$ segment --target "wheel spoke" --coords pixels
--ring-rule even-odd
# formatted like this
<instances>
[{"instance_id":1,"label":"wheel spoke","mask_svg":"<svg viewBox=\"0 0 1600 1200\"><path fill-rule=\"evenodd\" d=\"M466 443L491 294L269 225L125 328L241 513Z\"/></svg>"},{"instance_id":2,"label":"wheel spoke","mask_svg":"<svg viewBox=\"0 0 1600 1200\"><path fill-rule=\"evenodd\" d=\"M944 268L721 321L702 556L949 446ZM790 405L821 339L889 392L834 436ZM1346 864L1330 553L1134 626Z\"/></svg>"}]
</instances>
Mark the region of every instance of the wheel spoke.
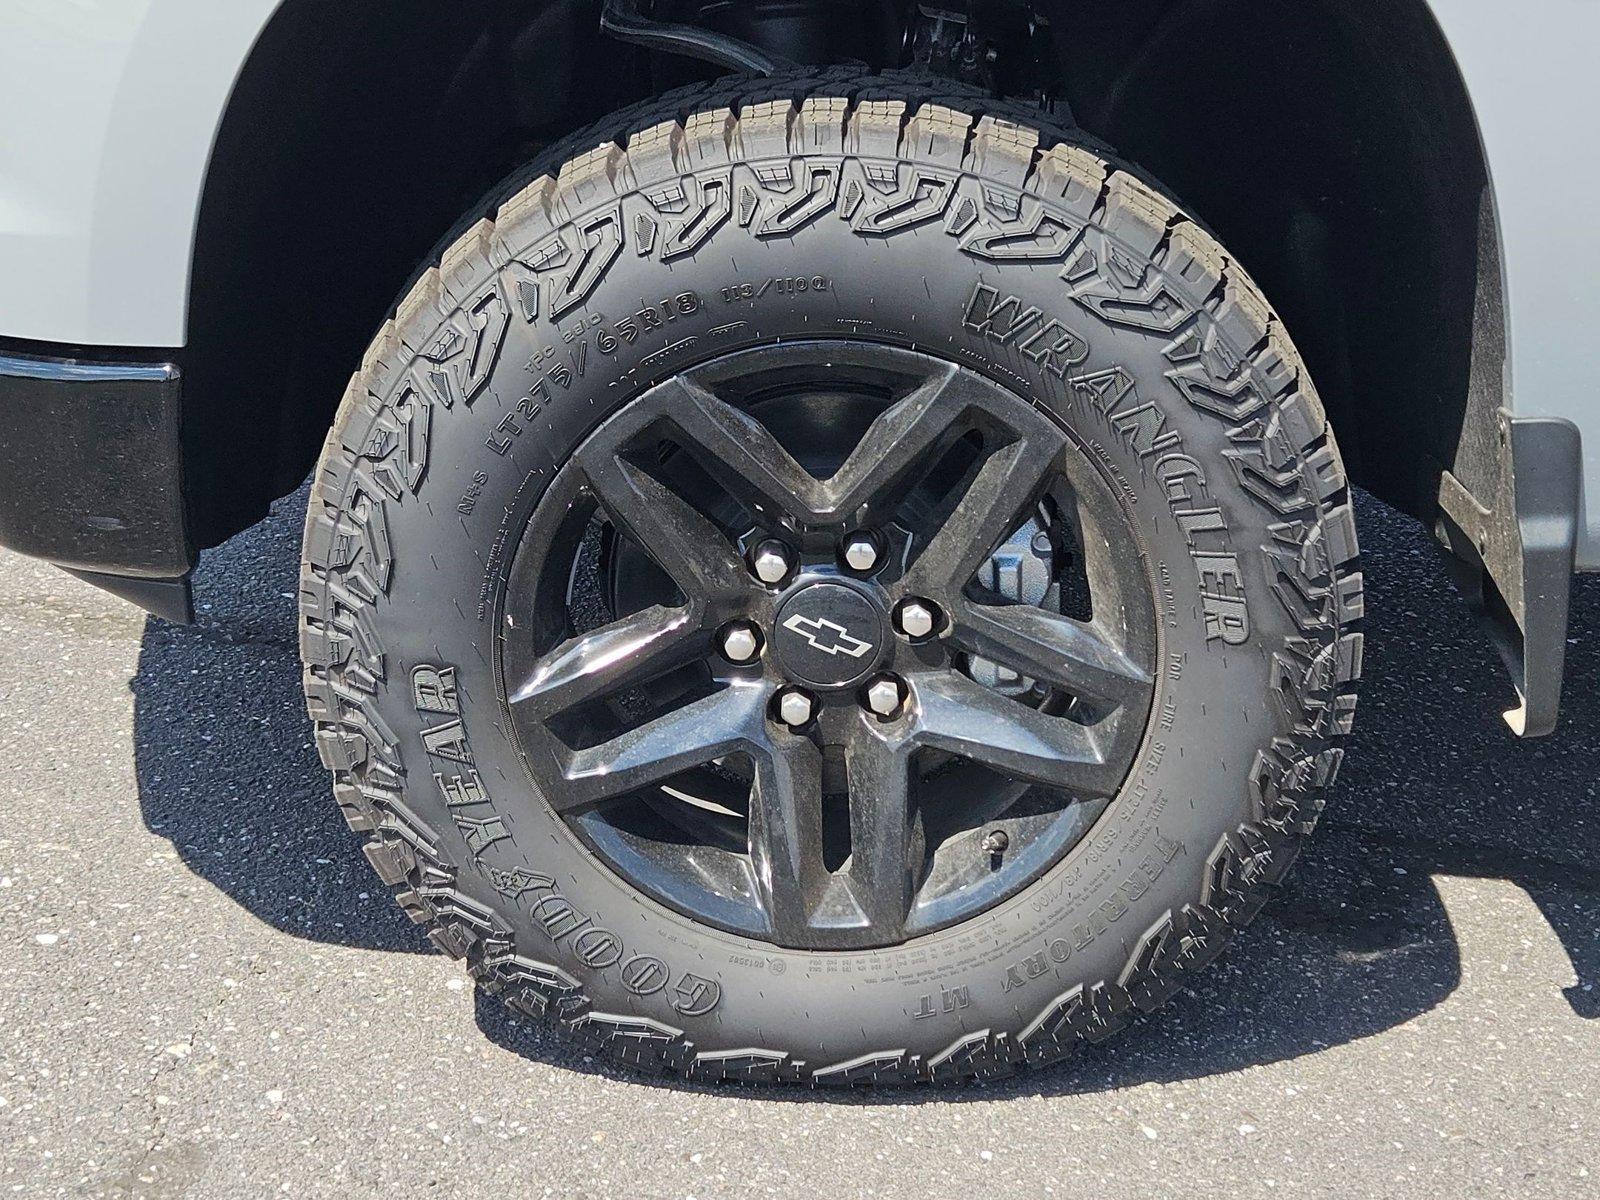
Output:
<instances>
[{"instance_id":1,"label":"wheel spoke","mask_svg":"<svg viewBox=\"0 0 1600 1200\"><path fill-rule=\"evenodd\" d=\"M819 485L761 423L685 377L671 381L675 390L669 401L670 420L689 441L691 450L700 450L706 468L763 522L775 526L784 515L803 517Z\"/></svg>"},{"instance_id":2,"label":"wheel spoke","mask_svg":"<svg viewBox=\"0 0 1600 1200\"><path fill-rule=\"evenodd\" d=\"M566 640L535 662L526 681L509 696L512 704L527 704L532 715L543 719L650 679L705 655L710 645L706 623L701 618L700 605L682 607L654 606L583 635Z\"/></svg>"},{"instance_id":3,"label":"wheel spoke","mask_svg":"<svg viewBox=\"0 0 1600 1200\"><path fill-rule=\"evenodd\" d=\"M869 520L892 507L900 491L915 478L915 471L960 432L959 418L984 399L973 377L950 365L878 416L835 474L821 481L805 470L760 422L689 379L677 379L669 419L702 455L724 485L758 515L770 521L781 513L808 524L826 526Z\"/></svg>"},{"instance_id":4,"label":"wheel spoke","mask_svg":"<svg viewBox=\"0 0 1600 1200\"><path fill-rule=\"evenodd\" d=\"M671 489L640 468L614 455L597 455L582 464L584 476L606 514L692 598L725 598L740 594L748 585L748 576L740 560L720 530Z\"/></svg>"},{"instance_id":5,"label":"wheel spoke","mask_svg":"<svg viewBox=\"0 0 1600 1200\"><path fill-rule=\"evenodd\" d=\"M891 510L905 488L916 480L918 468L927 466L962 430L960 419L973 404L972 377L951 366L877 416L835 475L823 485L821 500L828 515L840 520L867 509L860 519L863 524L871 524Z\"/></svg>"},{"instance_id":6,"label":"wheel spoke","mask_svg":"<svg viewBox=\"0 0 1600 1200\"><path fill-rule=\"evenodd\" d=\"M913 804L911 745L901 739L890 739L869 717L862 717L845 748L850 794L851 854L849 873L854 897L877 941L896 941L902 934L916 890L923 853L923 837L920 814Z\"/></svg>"},{"instance_id":7,"label":"wheel spoke","mask_svg":"<svg viewBox=\"0 0 1600 1200\"><path fill-rule=\"evenodd\" d=\"M1039 783L1098 798L1114 794L1124 769L1107 761L1090 729L1066 719L1049 716L1003 696L953 671L930 673L917 678L918 725L913 736L918 743L966 757L996 769L1016 779Z\"/></svg>"},{"instance_id":8,"label":"wheel spoke","mask_svg":"<svg viewBox=\"0 0 1600 1200\"><path fill-rule=\"evenodd\" d=\"M1065 437L1042 420L1033 429L993 453L985 460L951 514L919 554L906 576L906 590L928 595L961 590L993 552L1020 523L1024 512L1038 497L1049 468Z\"/></svg>"},{"instance_id":9,"label":"wheel spoke","mask_svg":"<svg viewBox=\"0 0 1600 1200\"><path fill-rule=\"evenodd\" d=\"M963 599L952 616L950 638L956 645L972 654L1007 666L1027 677L1043 680L1075 695L1115 708L1148 696L1152 683L1150 674L1120 651L1096 624L1079 621L1029 605L979 605Z\"/></svg>"},{"instance_id":10,"label":"wheel spoke","mask_svg":"<svg viewBox=\"0 0 1600 1200\"><path fill-rule=\"evenodd\" d=\"M758 747L764 718L764 689L758 686L732 685L672 711L597 746L567 753L562 764L563 783L559 794L549 797L557 811L569 814L727 755L748 752Z\"/></svg>"},{"instance_id":11,"label":"wheel spoke","mask_svg":"<svg viewBox=\"0 0 1600 1200\"><path fill-rule=\"evenodd\" d=\"M821 755L809 738L779 733L765 752L755 757L755 776L749 802L748 849L756 890L773 936L780 944L798 946L810 943L811 914L827 879L822 854Z\"/></svg>"}]
</instances>

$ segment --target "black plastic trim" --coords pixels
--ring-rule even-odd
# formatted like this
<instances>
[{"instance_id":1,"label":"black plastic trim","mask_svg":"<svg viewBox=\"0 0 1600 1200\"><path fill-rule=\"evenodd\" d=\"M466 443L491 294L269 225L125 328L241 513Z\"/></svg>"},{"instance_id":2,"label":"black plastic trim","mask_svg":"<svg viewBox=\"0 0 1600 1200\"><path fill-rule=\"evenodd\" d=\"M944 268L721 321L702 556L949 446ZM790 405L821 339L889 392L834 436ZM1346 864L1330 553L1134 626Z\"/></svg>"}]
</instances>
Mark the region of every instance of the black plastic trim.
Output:
<instances>
[{"instance_id":1,"label":"black plastic trim","mask_svg":"<svg viewBox=\"0 0 1600 1200\"><path fill-rule=\"evenodd\" d=\"M1580 430L1572 423L1563 419L1517 418L1510 421L1517 518L1522 544L1524 589L1520 680L1515 657L1508 658L1522 701L1520 708L1506 712L1506 720L1520 736L1541 736L1555 730L1562 688L1572 577L1574 573L1582 494L1582 460Z\"/></svg>"},{"instance_id":2,"label":"black plastic trim","mask_svg":"<svg viewBox=\"0 0 1600 1200\"><path fill-rule=\"evenodd\" d=\"M1500 484L1490 507L1473 497L1448 471L1442 477L1440 536L1456 561L1456 580L1478 610L1515 686L1520 703L1502 714L1513 732L1524 737L1548 735L1557 724L1563 680L1571 585L1582 504L1582 459L1580 430L1569 421L1553 418L1513 417L1502 409L1497 415Z\"/></svg>"},{"instance_id":3,"label":"black plastic trim","mask_svg":"<svg viewBox=\"0 0 1600 1200\"><path fill-rule=\"evenodd\" d=\"M68 574L132 603L150 613L176 624L192 624L194 619L192 590L188 576L177 578L147 578L113 575L64 567Z\"/></svg>"},{"instance_id":4,"label":"black plastic trim","mask_svg":"<svg viewBox=\"0 0 1600 1200\"><path fill-rule=\"evenodd\" d=\"M600 29L620 40L655 50L687 56L732 71L767 76L795 68L795 64L744 41L715 31L688 24L657 21L644 15L637 0L605 0L600 17Z\"/></svg>"},{"instance_id":5,"label":"black plastic trim","mask_svg":"<svg viewBox=\"0 0 1600 1200\"><path fill-rule=\"evenodd\" d=\"M62 566L171 620L188 615L187 575L196 560L186 524L180 439L181 369L173 362L108 362L63 346L57 355L34 353L32 343L26 353L0 344L0 545Z\"/></svg>"}]
</instances>

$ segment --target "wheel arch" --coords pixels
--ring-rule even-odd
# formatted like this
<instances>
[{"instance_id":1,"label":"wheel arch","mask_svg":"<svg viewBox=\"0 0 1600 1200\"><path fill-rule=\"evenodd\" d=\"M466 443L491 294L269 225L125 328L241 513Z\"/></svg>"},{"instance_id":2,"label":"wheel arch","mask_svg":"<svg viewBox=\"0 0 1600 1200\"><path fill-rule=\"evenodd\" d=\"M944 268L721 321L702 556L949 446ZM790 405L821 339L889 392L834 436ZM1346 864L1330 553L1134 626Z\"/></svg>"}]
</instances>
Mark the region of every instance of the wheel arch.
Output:
<instances>
[{"instance_id":1,"label":"wheel arch","mask_svg":"<svg viewBox=\"0 0 1600 1200\"><path fill-rule=\"evenodd\" d=\"M345 384L364 347L430 246L537 146L629 100L644 71L584 72L602 51L624 66L633 51L602 42L587 0L530 0L517 6L486 0L410 7L401 19L384 0L353 0L330 7L319 0L283 0L246 61L223 115L201 198L194 243L185 356L184 468L193 532L199 546L213 546L262 517L271 501L293 490L314 462Z\"/></svg>"},{"instance_id":2,"label":"wheel arch","mask_svg":"<svg viewBox=\"0 0 1600 1200\"><path fill-rule=\"evenodd\" d=\"M1097 6L1037 0L1059 58L1061 86L1081 125L1171 186L1256 278L1300 344L1345 449L1353 481L1421 520L1455 526L1450 543L1469 564L1469 589L1498 620L1519 687L1561 678L1547 643L1564 640L1564 604L1539 657L1525 652L1528 582L1509 451L1506 284L1492 182L1466 83L1426 0L1355 10L1334 0L1307 0L1290 11L1271 0L1140 0ZM248 60L222 123L200 213L195 250L186 405L186 468L196 540L213 545L257 518L309 470L359 351L430 245L492 186L547 142L682 78L685 66L603 39L587 0L534 0L510 6L479 0L383 20L380 0L354 0L332 12L314 0L285 0ZM831 52L888 67L883 36L863 25L859 45L837 32ZM1572 556L1557 549L1542 568L1541 595ZM764 26L743 11L739 34L759 36Z\"/></svg>"},{"instance_id":3,"label":"wheel arch","mask_svg":"<svg viewBox=\"0 0 1600 1200\"><path fill-rule=\"evenodd\" d=\"M1431 521L1440 470L1457 462L1466 433L1505 403L1505 294L1492 187L1464 81L1423 0L1409 0L1357 18L1332 0L1308 0L1288 14L1270 0L1150 0L1086 10L1055 0L1044 5L1062 53L1062 77L1080 123L1182 194L1254 275L1297 336L1339 430L1357 482L1405 511ZM378 20L376 0L356 0L333 13L313 0L286 0L261 36L236 85L217 139L198 218L189 316L190 478L202 544L228 536L304 476L327 421L358 349L427 247L533 147L649 90L649 70L607 72L608 84L580 64L636 52L600 38L585 0L539 0L508 16L505 6L474 0L404 21ZM207 469L244 437L265 450L251 480ZM1392 332L1406 327L1431 330L1423 345ZM1469 491L1490 490L1464 463ZM334 290L319 271L337 262Z\"/></svg>"}]
</instances>

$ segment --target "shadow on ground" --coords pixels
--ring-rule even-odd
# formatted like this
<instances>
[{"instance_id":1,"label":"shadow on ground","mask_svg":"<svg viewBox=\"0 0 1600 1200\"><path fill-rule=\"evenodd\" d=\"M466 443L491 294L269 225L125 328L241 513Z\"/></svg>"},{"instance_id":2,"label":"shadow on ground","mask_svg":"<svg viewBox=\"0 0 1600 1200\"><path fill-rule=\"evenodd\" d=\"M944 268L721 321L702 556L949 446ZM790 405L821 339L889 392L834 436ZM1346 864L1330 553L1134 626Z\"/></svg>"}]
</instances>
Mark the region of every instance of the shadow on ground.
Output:
<instances>
[{"instance_id":1,"label":"shadow on ground","mask_svg":"<svg viewBox=\"0 0 1600 1200\"><path fill-rule=\"evenodd\" d=\"M1368 584L1367 655L1357 734L1322 826L1283 896L1225 958L1139 1035L1094 1048L1068 1066L978 1090L977 1095L1095 1090L1221 1072L1313 1052L1390 1028L1439 1004L1457 985L1461 968L1455 939L1431 875L1501 878L1526 889L1571 957L1578 983L1564 992L1576 1014L1600 1017L1600 836L1594 747L1600 743L1600 710L1588 702L1600 686L1600 576L1577 581L1564 718L1554 737L1519 743L1497 716L1511 698L1497 663L1420 527L1367 500L1360 509ZM299 688L294 601L303 493L280 504L271 519L206 557L197 576L198 626L187 629L148 623L134 687L137 772L144 818L198 874L259 918L295 936L379 950L419 952L429 945L389 902L339 817L315 754ZM530 1057L599 1072L559 1039L518 1022L494 1000L479 995L477 1021L491 1040Z\"/></svg>"}]
</instances>

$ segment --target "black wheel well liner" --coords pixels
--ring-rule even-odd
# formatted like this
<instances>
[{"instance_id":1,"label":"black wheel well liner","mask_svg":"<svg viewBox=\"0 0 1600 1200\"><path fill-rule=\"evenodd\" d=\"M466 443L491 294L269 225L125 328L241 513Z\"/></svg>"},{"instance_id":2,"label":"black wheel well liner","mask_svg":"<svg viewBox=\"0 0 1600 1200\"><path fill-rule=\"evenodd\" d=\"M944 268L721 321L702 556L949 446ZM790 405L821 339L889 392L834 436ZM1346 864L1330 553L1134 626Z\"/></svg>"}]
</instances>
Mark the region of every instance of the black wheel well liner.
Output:
<instances>
[{"instance_id":1,"label":"black wheel well liner","mask_svg":"<svg viewBox=\"0 0 1600 1200\"><path fill-rule=\"evenodd\" d=\"M1471 491L1489 488L1463 450L1503 402L1504 312L1491 189L1470 103L1457 68L1424 0L1355 8L1335 0L1124 0L1119 4L1035 0L1057 48L1064 92L1082 126L1166 182L1254 276L1297 340L1323 396L1356 482L1408 512L1432 519L1440 470L1451 469ZM611 110L694 76L691 69L602 38L592 0L467 0L397 9L389 0L285 0L247 62L221 126L200 211L192 279L184 422L186 484L197 543L211 546L254 521L309 471L365 344L429 247L498 181L547 143ZM885 39L866 27L846 55L888 67Z\"/></svg>"}]
</instances>

